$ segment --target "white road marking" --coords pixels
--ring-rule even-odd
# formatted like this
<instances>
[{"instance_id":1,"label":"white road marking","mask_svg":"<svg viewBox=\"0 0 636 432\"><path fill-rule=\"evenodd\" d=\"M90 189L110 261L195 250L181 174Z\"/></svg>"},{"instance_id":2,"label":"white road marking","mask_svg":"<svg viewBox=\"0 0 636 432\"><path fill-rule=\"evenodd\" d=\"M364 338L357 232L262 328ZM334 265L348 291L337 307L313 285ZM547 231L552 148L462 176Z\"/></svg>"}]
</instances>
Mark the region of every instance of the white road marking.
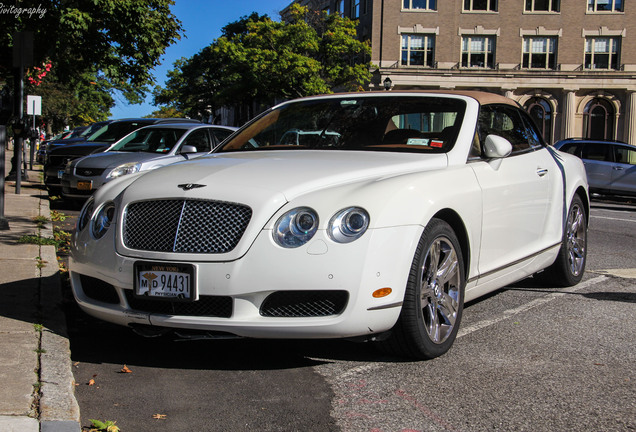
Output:
<instances>
[{"instance_id":1,"label":"white road marking","mask_svg":"<svg viewBox=\"0 0 636 432\"><path fill-rule=\"evenodd\" d=\"M636 279L636 269L608 269L604 270L595 270L592 272L604 275L608 275L623 278Z\"/></svg>"},{"instance_id":2,"label":"white road marking","mask_svg":"<svg viewBox=\"0 0 636 432\"><path fill-rule=\"evenodd\" d=\"M467 327L461 328L457 334L457 338L467 335L476 331L495 324L507 319L513 316L552 301L569 293L575 292L596 284L608 278L602 275L589 280L582 282L575 286L560 290L543 297L536 299L517 308L504 311L501 315L489 320L484 320Z\"/></svg>"},{"instance_id":3,"label":"white road marking","mask_svg":"<svg viewBox=\"0 0 636 432\"><path fill-rule=\"evenodd\" d=\"M591 218L602 219L612 220L616 221L631 222L636 222L636 219L628 219L609 217L601 216L591 215Z\"/></svg>"}]
</instances>

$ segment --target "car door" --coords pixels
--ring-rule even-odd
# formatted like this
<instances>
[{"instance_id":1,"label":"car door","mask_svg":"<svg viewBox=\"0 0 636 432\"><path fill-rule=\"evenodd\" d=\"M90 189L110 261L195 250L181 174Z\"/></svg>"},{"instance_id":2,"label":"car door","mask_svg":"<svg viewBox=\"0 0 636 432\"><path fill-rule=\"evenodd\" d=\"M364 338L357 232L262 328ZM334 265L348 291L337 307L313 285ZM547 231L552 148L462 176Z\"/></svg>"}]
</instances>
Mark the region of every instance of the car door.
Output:
<instances>
[{"instance_id":1,"label":"car door","mask_svg":"<svg viewBox=\"0 0 636 432\"><path fill-rule=\"evenodd\" d=\"M614 156L615 162L612 167L611 177L610 192L617 195L627 195L636 196L636 149L632 149L626 146L613 145Z\"/></svg>"},{"instance_id":2,"label":"car door","mask_svg":"<svg viewBox=\"0 0 636 432\"><path fill-rule=\"evenodd\" d=\"M508 265L528 257L543 249L549 241L545 237L545 224L550 211L559 212L550 201L555 181L560 181L561 175L552 156L542 143L537 131L525 120L520 110L510 106L483 106L480 112L478 130L482 148L486 137L490 134L501 136L511 142L513 149L511 155L502 159L491 160L483 159L470 164L482 189L483 219L482 236L479 259L479 269L481 276L501 269Z\"/></svg>"},{"instance_id":3,"label":"car door","mask_svg":"<svg viewBox=\"0 0 636 432\"><path fill-rule=\"evenodd\" d=\"M584 163L590 189L596 191L609 191L612 180L612 174L614 165L614 156L611 145L606 143L592 142L587 142L583 148L581 156Z\"/></svg>"}]
</instances>

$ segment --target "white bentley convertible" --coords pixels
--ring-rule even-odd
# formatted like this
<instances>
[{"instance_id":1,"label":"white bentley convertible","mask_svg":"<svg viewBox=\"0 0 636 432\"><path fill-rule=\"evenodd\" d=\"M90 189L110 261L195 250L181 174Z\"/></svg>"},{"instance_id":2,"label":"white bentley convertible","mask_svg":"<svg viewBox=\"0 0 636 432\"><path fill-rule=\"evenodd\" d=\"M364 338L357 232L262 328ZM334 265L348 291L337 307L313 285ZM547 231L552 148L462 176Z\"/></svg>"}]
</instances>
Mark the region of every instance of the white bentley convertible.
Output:
<instances>
[{"instance_id":1,"label":"white bentley convertible","mask_svg":"<svg viewBox=\"0 0 636 432\"><path fill-rule=\"evenodd\" d=\"M515 102L498 95L475 92L386 92L341 94L300 99L277 105L246 125L210 155L140 174L125 176L104 186L83 207L73 239L70 273L74 296L81 307L90 314L148 335L175 330L210 337L301 338L353 338L379 341L398 354L424 359L439 356L452 346L460 324L464 303L538 272L552 286L575 285L584 275L589 204L586 174L580 159L546 146L529 117Z\"/></svg>"}]
</instances>

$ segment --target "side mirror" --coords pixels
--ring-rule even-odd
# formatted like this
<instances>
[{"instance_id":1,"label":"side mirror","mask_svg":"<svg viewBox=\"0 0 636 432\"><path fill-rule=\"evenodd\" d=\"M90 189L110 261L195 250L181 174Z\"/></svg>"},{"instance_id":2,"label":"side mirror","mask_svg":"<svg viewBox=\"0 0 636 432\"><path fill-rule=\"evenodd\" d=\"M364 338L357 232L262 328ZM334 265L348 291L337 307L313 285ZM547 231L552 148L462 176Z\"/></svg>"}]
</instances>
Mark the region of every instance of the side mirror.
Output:
<instances>
[{"instance_id":1,"label":"side mirror","mask_svg":"<svg viewBox=\"0 0 636 432\"><path fill-rule=\"evenodd\" d=\"M484 151L487 158L497 159L504 158L510 155L512 151L512 144L506 139L500 136L496 135L488 135L485 140Z\"/></svg>"},{"instance_id":2,"label":"side mirror","mask_svg":"<svg viewBox=\"0 0 636 432\"><path fill-rule=\"evenodd\" d=\"M192 145L184 145L183 147L182 145L180 152L181 154L192 153L197 153L198 151L196 147Z\"/></svg>"}]
</instances>

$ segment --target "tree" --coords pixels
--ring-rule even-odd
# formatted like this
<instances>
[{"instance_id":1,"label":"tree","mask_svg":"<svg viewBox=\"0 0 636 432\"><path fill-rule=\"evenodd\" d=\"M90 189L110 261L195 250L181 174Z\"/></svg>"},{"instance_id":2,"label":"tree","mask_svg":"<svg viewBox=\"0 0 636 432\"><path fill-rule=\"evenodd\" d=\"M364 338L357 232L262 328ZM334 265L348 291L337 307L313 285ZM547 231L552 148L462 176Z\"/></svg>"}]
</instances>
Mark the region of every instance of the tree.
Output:
<instances>
[{"instance_id":1,"label":"tree","mask_svg":"<svg viewBox=\"0 0 636 432\"><path fill-rule=\"evenodd\" d=\"M370 45L356 38L356 23L340 14L328 14L292 3L289 9L289 18L287 22L276 22L265 16L252 15L225 27L222 36L191 58L178 60L169 75L165 88L156 88L154 94L156 104L172 105L197 118L204 111L210 112L221 107L249 107L257 103L269 105L279 100L344 90L359 91L370 81Z\"/></svg>"},{"instance_id":2,"label":"tree","mask_svg":"<svg viewBox=\"0 0 636 432\"><path fill-rule=\"evenodd\" d=\"M89 111L70 115L79 121L83 116L87 120L107 115L113 102L106 97L119 89L130 103L139 103L155 81L151 71L158 65L166 47L178 40L183 30L180 23L169 9L174 0L72 0L45 2L38 0L22 0L15 6L2 5L3 12L0 16L0 82L11 83L15 72L12 66L13 33L20 31L32 31L34 35L34 65L39 66L49 62L54 75L45 77L42 82L50 81L59 91L66 90L79 106ZM80 97L98 98L97 103L91 104ZM101 114L96 111L105 108L106 112Z\"/></svg>"},{"instance_id":3,"label":"tree","mask_svg":"<svg viewBox=\"0 0 636 432\"><path fill-rule=\"evenodd\" d=\"M161 106L159 110L154 111L150 114L144 117L149 118L185 118L185 114L172 107Z\"/></svg>"}]
</instances>

